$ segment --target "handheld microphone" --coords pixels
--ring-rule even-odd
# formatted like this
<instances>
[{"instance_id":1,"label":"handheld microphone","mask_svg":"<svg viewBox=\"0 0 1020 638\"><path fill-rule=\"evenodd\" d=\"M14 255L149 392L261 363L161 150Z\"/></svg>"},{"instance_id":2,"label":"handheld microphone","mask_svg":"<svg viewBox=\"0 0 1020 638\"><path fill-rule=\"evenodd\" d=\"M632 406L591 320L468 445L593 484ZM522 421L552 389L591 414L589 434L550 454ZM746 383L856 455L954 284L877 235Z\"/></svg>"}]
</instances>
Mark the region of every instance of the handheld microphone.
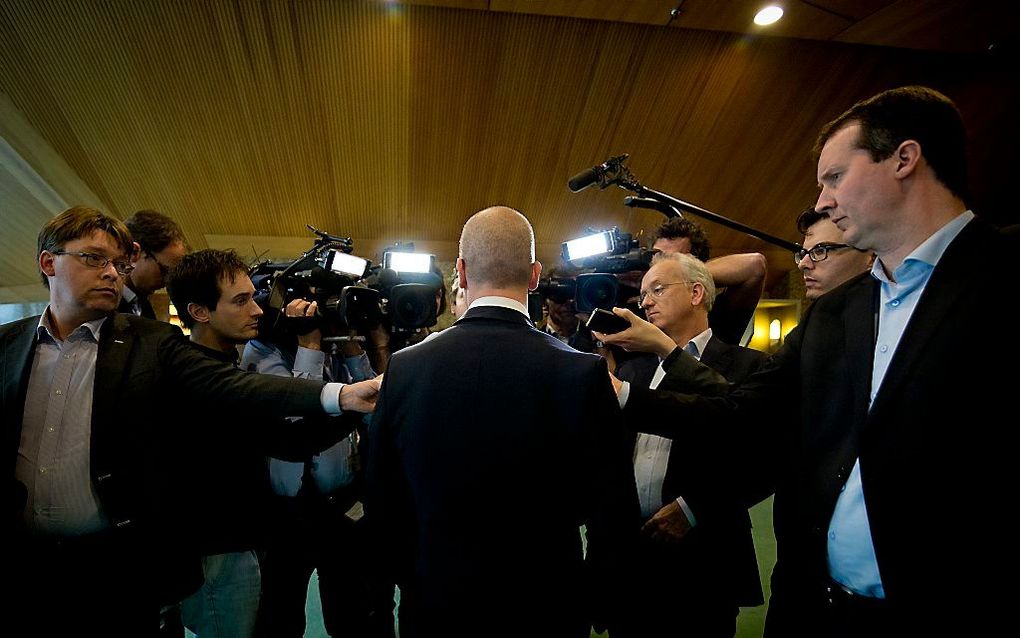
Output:
<instances>
[{"instance_id":1,"label":"handheld microphone","mask_svg":"<svg viewBox=\"0 0 1020 638\"><path fill-rule=\"evenodd\" d=\"M622 162L626 160L629 156L627 153L619 156L610 158L602 164L586 170L572 177L568 182L568 187L571 191L576 193L594 184L599 184L600 188L606 188L618 175L622 166Z\"/></svg>"}]
</instances>

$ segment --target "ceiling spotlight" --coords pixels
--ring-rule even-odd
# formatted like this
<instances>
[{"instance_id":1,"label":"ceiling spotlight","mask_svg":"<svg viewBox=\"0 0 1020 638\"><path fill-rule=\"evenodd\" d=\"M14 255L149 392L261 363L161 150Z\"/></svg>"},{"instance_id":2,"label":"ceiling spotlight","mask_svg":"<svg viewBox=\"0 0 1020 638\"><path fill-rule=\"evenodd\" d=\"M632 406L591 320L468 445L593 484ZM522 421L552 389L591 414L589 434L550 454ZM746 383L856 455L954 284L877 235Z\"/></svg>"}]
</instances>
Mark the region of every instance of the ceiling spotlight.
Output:
<instances>
[{"instance_id":1,"label":"ceiling spotlight","mask_svg":"<svg viewBox=\"0 0 1020 638\"><path fill-rule=\"evenodd\" d=\"M761 26L771 25L779 20L783 16L784 12L782 8L775 5L771 5L760 10L754 18L754 23Z\"/></svg>"}]
</instances>

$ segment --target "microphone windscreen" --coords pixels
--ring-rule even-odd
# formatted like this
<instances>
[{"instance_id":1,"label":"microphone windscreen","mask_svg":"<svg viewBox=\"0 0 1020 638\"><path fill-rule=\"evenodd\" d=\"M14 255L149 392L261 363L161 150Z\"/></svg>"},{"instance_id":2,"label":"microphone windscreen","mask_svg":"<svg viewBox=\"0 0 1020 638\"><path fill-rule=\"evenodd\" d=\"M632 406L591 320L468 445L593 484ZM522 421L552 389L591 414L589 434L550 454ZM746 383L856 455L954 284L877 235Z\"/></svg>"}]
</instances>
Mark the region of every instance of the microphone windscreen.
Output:
<instances>
[{"instance_id":1,"label":"microphone windscreen","mask_svg":"<svg viewBox=\"0 0 1020 638\"><path fill-rule=\"evenodd\" d=\"M593 184L597 183L599 179L599 167L592 167L572 177L568 182L568 188L573 192L578 192Z\"/></svg>"}]
</instances>

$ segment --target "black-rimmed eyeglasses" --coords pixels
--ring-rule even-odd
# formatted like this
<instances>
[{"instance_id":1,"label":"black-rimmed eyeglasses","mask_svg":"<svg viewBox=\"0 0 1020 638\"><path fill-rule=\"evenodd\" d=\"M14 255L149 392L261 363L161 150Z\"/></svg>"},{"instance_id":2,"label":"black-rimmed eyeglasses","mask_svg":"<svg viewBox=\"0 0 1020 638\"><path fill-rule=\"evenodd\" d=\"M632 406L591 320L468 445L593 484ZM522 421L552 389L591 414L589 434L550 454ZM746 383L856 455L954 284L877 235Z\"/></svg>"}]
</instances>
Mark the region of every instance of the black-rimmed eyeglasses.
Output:
<instances>
[{"instance_id":1,"label":"black-rimmed eyeglasses","mask_svg":"<svg viewBox=\"0 0 1020 638\"><path fill-rule=\"evenodd\" d=\"M51 252L55 255L68 255L77 257L81 259L85 265L94 268L105 269L108 264L112 263L117 273L122 276L127 276L135 269L129 261L120 259L108 258L102 255L88 252L56 250Z\"/></svg>"},{"instance_id":2,"label":"black-rimmed eyeglasses","mask_svg":"<svg viewBox=\"0 0 1020 638\"><path fill-rule=\"evenodd\" d=\"M795 263L799 264L805 256L809 256L812 262L820 262L826 259L829 251L853 247L844 243L821 243L814 246L810 249L802 249L794 253Z\"/></svg>"}]
</instances>

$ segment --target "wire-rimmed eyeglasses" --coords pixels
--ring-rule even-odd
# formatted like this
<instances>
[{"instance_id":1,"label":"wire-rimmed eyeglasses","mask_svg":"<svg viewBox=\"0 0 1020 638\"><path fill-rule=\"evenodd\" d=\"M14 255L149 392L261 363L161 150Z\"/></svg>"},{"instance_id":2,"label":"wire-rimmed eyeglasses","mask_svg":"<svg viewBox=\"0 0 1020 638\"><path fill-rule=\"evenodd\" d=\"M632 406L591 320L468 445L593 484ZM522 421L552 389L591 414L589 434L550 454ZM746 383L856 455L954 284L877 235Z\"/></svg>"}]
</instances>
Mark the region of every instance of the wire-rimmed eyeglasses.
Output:
<instances>
[{"instance_id":1,"label":"wire-rimmed eyeglasses","mask_svg":"<svg viewBox=\"0 0 1020 638\"><path fill-rule=\"evenodd\" d=\"M56 250L51 252L55 255L67 255L79 257L83 261L85 265L94 268L104 269L108 264L112 263L118 274L122 276L128 276L135 268L129 261L120 259L108 258L102 255L89 252Z\"/></svg>"},{"instance_id":2,"label":"wire-rimmed eyeglasses","mask_svg":"<svg viewBox=\"0 0 1020 638\"><path fill-rule=\"evenodd\" d=\"M666 289L670 286L683 284L684 286L688 283L684 281L679 282L665 283L658 283L649 290L643 291L640 292L638 298L639 305L643 305L644 300L648 297L649 294L657 298L662 297Z\"/></svg>"}]
</instances>

